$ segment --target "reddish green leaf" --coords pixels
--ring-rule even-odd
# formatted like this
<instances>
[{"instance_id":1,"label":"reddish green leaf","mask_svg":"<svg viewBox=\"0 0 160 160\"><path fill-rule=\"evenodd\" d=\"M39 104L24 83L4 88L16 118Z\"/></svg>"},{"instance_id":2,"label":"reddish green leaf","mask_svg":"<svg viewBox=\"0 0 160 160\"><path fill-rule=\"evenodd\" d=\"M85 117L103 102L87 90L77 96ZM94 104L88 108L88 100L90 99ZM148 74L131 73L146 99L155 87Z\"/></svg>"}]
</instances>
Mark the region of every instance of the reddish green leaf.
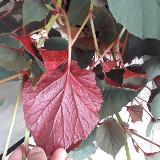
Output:
<instances>
[{"instance_id":1,"label":"reddish green leaf","mask_svg":"<svg viewBox=\"0 0 160 160\"><path fill-rule=\"evenodd\" d=\"M41 49L39 49L40 52L44 62L45 66L48 71L52 71L56 69L67 60L67 51L65 50L63 51L59 50L61 51L56 51Z\"/></svg>"},{"instance_id":2,"label":"reddish green leaf","mask_svg":"<svg viewBox=\"0 0 160 160\"><path fill-rule=\"evenodd\" d=\"M71 64L71 71L63 72L58 71L48 72L43 75L37 85L36 89L33 90L30 81L26 81L23 91L22 98L24 106L24 113L27 126L30 130L38 146L43 147L47 154L52 154L57 148L62 147L66 149L70 147L74 144L83 139L87 138L88 136L95 127L99 121L98 114L102 101L102 97L96 83L93 73L89 71L80 69L76 64Z\"/></svg>"},{"instance_id":3,"label":"reddish green leaf","mask_svg":"<svg viewBox=\"0 0 160 160\"><path fill-rule=\"evenodd\" d=\"M138 121L142 121L143 111L143 107L140 105L135 105L131 106L127 106L127 110L129 113L131 117L131 121L134 123Z\"/></svg>"},{"instance_id":4,"label":"reddish green leaf","mask_svg":"<svg viewBox=\"0 0 160 160\"><path fill-rule=\"evenodd\" d=\"M114 118L108 118L108 119L104 121L103 125L100 125L96 132L96 140L97 144L101 149L107 153L112 155L115 159L115 157L119 151L125 143L124 138L124 134L122 129Z\"/></svg>"}]
</instances>

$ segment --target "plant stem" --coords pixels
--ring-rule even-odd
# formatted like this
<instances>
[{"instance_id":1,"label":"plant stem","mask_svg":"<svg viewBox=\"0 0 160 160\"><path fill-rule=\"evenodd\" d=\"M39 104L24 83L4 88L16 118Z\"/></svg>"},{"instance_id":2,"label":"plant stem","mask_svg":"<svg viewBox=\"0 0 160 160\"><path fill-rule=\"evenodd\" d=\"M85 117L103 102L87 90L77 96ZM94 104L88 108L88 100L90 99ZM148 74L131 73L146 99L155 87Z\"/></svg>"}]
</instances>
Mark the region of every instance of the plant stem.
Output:
<instances>
[{"instance_id":1,"label":"plant stem","mask_svg":"<svg viewBox=\"0 0 160 160\"><path fill-rule=\"evenodd\" d=\"M7 160L6 155L8 150L11 137L15 121L16 115L18 110L20 99L21 93L23 88L24 80L22 80L19 91L17 97L15 106L14 111L12 117L10 126L7 138L4 151L2 158L2 160Z\"/></svg>"},{"instance_id":2,"label":"plant stem","mask_svg":"<svg viewBox=\"0 0 160 160\"><path fill-rule=\"evenodd\" d=\"M124 133L124 138L125 144L125 148L127 160L131 160L130 152L129 149L127 140L127 136L125 132ZM116 116L118 121L122 128L125 128L123 127L124 123L122 119L119 114L120 113L116 113Z\"/></svg>"},{"instance_id":3,"label":"plant stem","mask_svg":"<svg viewBox=\"0 0 160 160\"><path fill-rule=\"evenodd\" d=\"M22 156L22 160L26 160L26 153L30 152L29 151L29 140L30 136L30 132L26 127L25 131L25 135L24 144L24 151Z\"/></svg>"},{"instance_id":4,"label":"plant stem","mask_svg":"<svg viewBox=\"0 0 160 160\"><path fill-rule=\"evenodd\" d=\"M4 79L0 80L0 85L9 81L13 80L17 78L19 78L24 74L21 73L19 73L14 75L9 77L8 77Z\"/></svg>"},{"instance_id":5,"label":"plant stem","mask_svg":"<svg viewBox=\"0 0 160 160\"><path fill-rule=\"evenodd\" d=\"M67 67L68 74L70 70L71 58L72 44L72 42L71 29L68 18L66 13L62 8L61 11L63 14L65 21L67 30L68 40L68 69Z\"/></svg>"},{"instance_id":6,"label":"plant stem","mask_svg":"<svg viewBox=\"0 0 160 160\"><path fill-rule=\"evenodd\" d=\"M48 24L43 28L46 30L47 34L48 34L52 27L57 18L58 18L59 14L57 13L56 15L52 15L51 18L50 17ZM41 48L43 44L46 39L43 37L41 37L37 45L37 48ZM60 7L61 7L62 1L63 0L57 0L57 5L55 6Z\"/></svg>"},{"instance_id":7,"label":"plant stem","mask_svg":"<svg viewBox=\"0 0 160 160\"><path fill-rule=\"evenodd\" d=\"M126 130L138 137L156 146L160 148L160 145L142 136L136 133L131 129L128 129Z\"/></svg>"},{"instance_id":8,"label":"plant stem","mask_svg":"<svg viewBox=\"0 0 160 160\"><path fill-rule=\"evenodd\" d=\"M73 45L79 36L83 29L87 23L90 17L90 13L89 13L82 24L75 36L72 41L72 47Z\"/></svg>"}]
</instances>

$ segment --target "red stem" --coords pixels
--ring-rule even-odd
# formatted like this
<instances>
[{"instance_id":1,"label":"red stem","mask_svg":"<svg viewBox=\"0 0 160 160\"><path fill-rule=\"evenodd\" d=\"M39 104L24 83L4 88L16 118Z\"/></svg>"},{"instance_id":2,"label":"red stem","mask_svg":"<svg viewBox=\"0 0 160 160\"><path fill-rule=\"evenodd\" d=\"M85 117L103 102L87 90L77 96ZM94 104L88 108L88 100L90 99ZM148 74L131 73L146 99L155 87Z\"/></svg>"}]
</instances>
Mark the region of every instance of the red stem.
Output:
<instances>
[{"instance_id":1,"label":"red stem","mask_svg":"<svg viewBox=\"0 0 160 160\"><path fill-rule=\"evenodd\" d=\"M136 136L152 144L160 148L160 145L142 136L134 132L133 129L126 129L126 131L131 133Z\"/></svg>"},{"instance_id":2,"label":"red stem","mask_svg":"<svg viewBox=\"0 0 160 160\"><path fill-rule=\"evenodd\" d=\"M153 119L154 119L154 117L141 105L139 101L135 98L135 100L138 104L142 106L144 111Z\"/></svg>"}]
</instances>

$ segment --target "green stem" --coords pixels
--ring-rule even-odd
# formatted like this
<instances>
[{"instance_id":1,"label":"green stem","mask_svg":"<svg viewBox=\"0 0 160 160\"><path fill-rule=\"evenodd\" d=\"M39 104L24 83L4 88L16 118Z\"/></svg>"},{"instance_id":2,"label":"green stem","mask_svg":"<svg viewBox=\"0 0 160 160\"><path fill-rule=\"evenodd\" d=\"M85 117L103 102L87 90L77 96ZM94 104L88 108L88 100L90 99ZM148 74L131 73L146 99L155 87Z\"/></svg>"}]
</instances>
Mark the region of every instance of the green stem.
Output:
<instances>
[{"instance_id":1,"label":"green stem","mask_svg":"<svg viewBox=\"0 0 160 160\"><path fill-rule=\"evenodd\" d=\"M90 17L90 13L89 13L82 24L75 36L72 41L72 47L73 45L79 36L83 29L87 23Z\"/></svg>"},{"instance_id":2,"label":"green stem","mask_svg":"<svg viewBox=\"0 0 160 160\"><path fill-rule=\"evenodd\" d=\"M66 13L62 8L61 10L62 14L63 14L66 26L67 30L68 40L68 69L67 70L69 74L71 61L71 56L72 52L71 54L72 48L72 42L71 29L70 24Z\"/></svg>"},{"instance_id":3,"label":"green stem","mask_svg":"<svg viewBox=\"0 0 160 160\"><path fill-rule=\"evenodd\" d=\"M29 151L29 140L30 136L30 132L26 127L25 131L25 135L24 144L24 151L22 156L22 160L26 160L26 153L30 152Z\"/></svg>"},{"instance_id":4,"label":"green stem","mask_svg":"<svg viewBox=\"0 0 160 160\"><path fill-rule=\"evenodd\" d=\"M5 146L2 158L2 160L7 160L7 159L6 155L8 150L11 137L15 121L17 112L18 110L20 99L21 93L23 88L24 80L22 80L21 84L17 97L15 106L11 121L11 122L8 134Z\"/></svg>"},{"instance_id":5,"label":"green stem","mask_svg":"<svg viewBox=\"0 0 160 160\"><path fill-rule=\"evenodd\" d=\"M58 12L56 15L52 15L51 18L50 17L48 24L43 28L46 30L47 34L48 34L52 27L54 23L57 19L59 15ZM41 48L45 40L45 38L41 37L37 45L37 48ZM62 0L57 0L57 5L56 6L60 8L62 3Z\"/></svg>"},{"instance_id":6,"label":"green stem","mask_svg":"<svg viewBox=\"0 0 160 160\"><path fill-rule=\"evenodd\" d=\"M127 136L125 132L124 133L124 138L125 144L125 148L127 160L131 160L130 152L129 149L127 140ZM116 113L116 116L119 123L122 127L123 128L124 123L122 119L119 114L120 113Z\"/></svg>"},{"instance_id":7,"label":"green stem","mask_svg":"<svg viewBox=\"0 0 160 160\"><path fill-rule=\"evenodd\" d=\"M99 49L97 40L96 33L93 21L93 18L91 16L90 20L91 28L94 42L97 55L99 56L100 54L99 53Z\"/></svg>"}]
</instances>

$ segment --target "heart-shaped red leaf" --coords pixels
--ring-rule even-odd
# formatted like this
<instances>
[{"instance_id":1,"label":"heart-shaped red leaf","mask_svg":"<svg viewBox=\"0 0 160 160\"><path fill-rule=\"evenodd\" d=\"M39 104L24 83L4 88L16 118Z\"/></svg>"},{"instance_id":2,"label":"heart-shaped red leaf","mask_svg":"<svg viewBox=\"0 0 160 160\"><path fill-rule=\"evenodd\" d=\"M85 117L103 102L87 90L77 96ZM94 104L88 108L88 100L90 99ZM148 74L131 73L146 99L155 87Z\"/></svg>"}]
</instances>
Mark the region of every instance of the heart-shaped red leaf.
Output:
<instances>
[{"instance_id":1,"label":"heart-shaped red leaf","mask_svg":"<svg viewBox=\"0 0 160 160\"><path fill-rule=\"evenodd\" d=\"M24 113L25 119L27 126L30 130L38 146L42 147L48 155L52 154L57 148L62 147L66 149L70 147L77 142L88 137L88 136L98 123L99 119L98 113L102 102L102 97L100 91L96 85L94 74L90 71L80 69L76 64L71 64L71 71L63 72L58 71L48 72L43 75L37 85L37 88L33 90L32 86L30 81L27 81L24 86L22 97L23 102L24 106Z\"/></svg>"},{"instance_id":2,"label":"heart-shaped red leaf","mask_svg":"<svg viewBox=\"0 0 160 160\"><path fill-rule=\"evenodd\" d=\"M55 51L43 49L39 49L40 52L44 62L45 66L48 71L52 71L58 68L58 66L64 63L67 59L67 52L66 50L62 51L64 50L60 51L62 50L58 51Z\"/></svg>"}]
</instances>

